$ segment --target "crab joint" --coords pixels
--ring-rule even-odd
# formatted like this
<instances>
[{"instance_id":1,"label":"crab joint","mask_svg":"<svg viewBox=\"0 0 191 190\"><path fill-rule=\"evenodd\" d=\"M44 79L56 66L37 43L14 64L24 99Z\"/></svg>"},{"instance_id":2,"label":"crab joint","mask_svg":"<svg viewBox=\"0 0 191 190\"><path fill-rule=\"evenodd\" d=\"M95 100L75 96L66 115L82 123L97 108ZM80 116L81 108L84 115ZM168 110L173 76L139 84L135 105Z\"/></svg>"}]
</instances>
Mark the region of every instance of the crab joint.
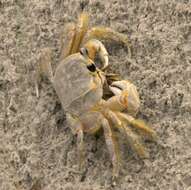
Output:
<instances>
[{"instance_id":1,"label":"crab joint","mask_svg":"<svg viewBox=\"0 0 191 190\"><path fill-rule=\"evenodd\" d=\"M86 48L86 51L89 58L94 61L95 57L96 57L96 53L98 54L99 58L100 58L103 65L102 66L101 70L103 70L107 67L109 63L108 62L108 53L105 47L102 42L98 41L100 40L93 39L91 40L90 40L86 43L84 47Z\"/></svg>"}]
</instances>

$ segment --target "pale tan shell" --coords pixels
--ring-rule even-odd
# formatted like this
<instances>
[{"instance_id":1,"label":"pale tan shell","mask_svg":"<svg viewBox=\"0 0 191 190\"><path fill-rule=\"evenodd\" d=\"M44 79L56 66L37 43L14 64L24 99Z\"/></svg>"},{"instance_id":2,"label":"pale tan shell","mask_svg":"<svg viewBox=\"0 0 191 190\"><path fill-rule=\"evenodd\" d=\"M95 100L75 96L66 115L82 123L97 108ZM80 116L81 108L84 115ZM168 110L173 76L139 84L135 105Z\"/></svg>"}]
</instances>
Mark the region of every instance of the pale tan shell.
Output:
<instances>
[{"instance_id":1,"label":"pale tan shell","mask_svg":"<svg viewBox=\"0 0 191 190\"><path fill-rule=\"evenodd\" d=\"M64 109L69 112L74 114L75 115L79 115L87 111L99 101L102 97L103 93L102 86L101 86L96 89L92 91L91 88L93 77L90 73L86 66L87 65L86 60L82 55L78 53L70 56L63 60L58 66L56 70L53 82L54 86L55 89Z\"/></svg>"}]
</instances>

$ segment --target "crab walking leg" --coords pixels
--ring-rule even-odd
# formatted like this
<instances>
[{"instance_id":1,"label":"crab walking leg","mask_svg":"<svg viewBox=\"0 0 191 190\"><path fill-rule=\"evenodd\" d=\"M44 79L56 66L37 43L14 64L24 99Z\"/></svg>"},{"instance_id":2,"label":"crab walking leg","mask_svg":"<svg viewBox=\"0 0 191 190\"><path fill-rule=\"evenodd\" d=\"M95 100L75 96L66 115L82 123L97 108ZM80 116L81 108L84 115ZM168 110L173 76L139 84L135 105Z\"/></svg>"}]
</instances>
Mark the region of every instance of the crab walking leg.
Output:
<instances>
[{"instance_id":1,"label":"crab walking leg","mask_svg":"<svg viewBox=\"0 0 191 190\"><path fill-rule=\"evenodd\" d=\"M111 28L98 26L99 27L92 27L89 31L88 29L87 34L86 41L87 41L91 39L95 39L94 38L98 39L111 40L117 42L122 43L128 48L129 56L130 58L131 56L131 52L130 48L129 41L126 35L123 34L115 31L112 29Z\"/></svg>"},{"instance_id":2,"label":"crab walking leg","mask_svg":"<svg viewBox=\"0 0 191 190\"><path fill-rule=\"evenodd\" d=\"M135 150L141 158L147 158L149 157L148 153L145 148L141 143L141 141L139 137L127 126L129 125L123 125L122 128L124 131L127 137L127 139L129 143L131 146L131 148Z\"/></svg>"},{"instance_id":3,"label":"crab walking leg","mask_svg":"<svg viewBox=\"0 0 191 190\"><path fill-rule=\"evenodd\" d=\"M81 126L77 132L77 146L78 152L79 164L80 170L81 170L84 164L84 144L83 140L84 134L82 129Z\"/></svg>"},{"instance_id":4,"label":"crab walking leg","mask_svg":"<svg viewBox=\"0 0 191 190\"><path fill-rule=\"evenodd\" d=\"M109 120L111 120L113 122L114 126L118 128L120 132L126 135L128 141L131 146L131 148L137 152L139 156L143 158L148 157L148 154L146 150L143 145L142 145L139 137L127 126L125 122L122 122L116 113L112 111L109 111L107 116Z\"/></svg>"},{"instance_id":5,"label":"crab walking leg","mask_svg":"<svg viewBox=\"0 0 191 190\"><path fill-rule=\"evenodd\" d=\"M67 112L66 117L67 121L71 129L73 134L77 134L77 141L78 157L80 170L81 170L84 164L84 144L83 139L84 135L83 131L83 127L81 123L78 119L76 119L69 114Z\"/></svg>"},{"instance_id":6,"label":"crab walking leg","mask_svg":"<svg viewBox=\"0 0 191 190\"><path fill-rule=\"evenodd\" d=\"M109 110L106 110L104 114L105 117L115 125L120 126L122 125L122 122L113 111Z\"/></svg>"},{"instance_id":7,"label":"crab walking leg","mask_svg":"<svg viewBox=\"0 0 191 190\"><path fill-rule=\"evenodd\" d=\"M52 83L53 79L53 72L51 64L51 58L52 52L50 48L45 48L43 49L42 49L40 53L40 57L37 65L36 73L36 77L35 86L36 96L39 97L39 85L41 77L44 76L48 78Z\"/></svg>"},{"instance_id":8,"label":"crab walking leg","mask_svg":"<svg viewBox=\"0 0 191 190\"><path fill-rule=\"evenodd\" d=\"M76 32L74 41L72 49L71 54L78 52L79 50L80 45L88 29L89 19L88 15L86 13L82 13L79 17L76 27Z\"/></svg>"},{"instance_id":9,"label":"crab walking leg","mask_svg":"<svg viewBox=\"0 0 191 190\"><path fill-rule=\"evenodd\" d=\"M96 56L96 54L98 54L100 58L103 65L101 69L102 70L103 70L107 67L109 63L108 62L108 53L105 47L102 42L99 42L101 41L94 39L90 39L92 40L87 41L87 43L85 43L84 47L87 49L88 55L89 58L94 61L94 60Z\"/></svg>"},{"instance_id":10,"label":"crab walking leg","mask_svg":"<svg viewBox=\"0 0 191 190\"><path fill-rule=\"evenodd\" d=\"M108 120L104 118L102 121L102 126L104 130L104 134L107 147L109 151L110 156L112 161L113 169L113 177L117 177L119 173L119 151L117 146L116 141L114 137L113 133L111 129Z\"/></svg>"},{"instance_id":11,"label":"crab walking leg","mask_svg":"<svg viewBox=\"0 0 191 190\"><path fill-rule=\"evenodd\" d=\"M134 118L126 113L116 112L118 113L116 113L118 117L122 120L126 122L130 125L131 125L137 129L145 135L149 137L151 137L151 138L156 140L157 138L156 132L151 128L144 123L144 121L137 119Z\"/></svg>"},{"instance_id":12,"label":"crab walking leg","mask_svg":"<svg viewBox=\"0 0 191 190\"><path fill-rule=\"evenodd\" d=\"M61 49L60 60L64 60L63 59L71 54L72 54L72 48L74 44L75 40L76 32L76 27L74 23L68 23L65 27L65 28L61 36Z\"/></svg>"},{"instance_id":13,"label":"crab walking leg","mask_svg":"<svg viewBox=\"0 0 191 190\"><path fill-rule=\"evenodd\" d=\"M50 48L44 48L43 50L42 48L40 55L40 59L38 63L38 70L39 74L42 74L40 75L47 77L52 83L53 77L53 72L51 64L51 60L52 52Z\"/></svg>"}]
</instances>

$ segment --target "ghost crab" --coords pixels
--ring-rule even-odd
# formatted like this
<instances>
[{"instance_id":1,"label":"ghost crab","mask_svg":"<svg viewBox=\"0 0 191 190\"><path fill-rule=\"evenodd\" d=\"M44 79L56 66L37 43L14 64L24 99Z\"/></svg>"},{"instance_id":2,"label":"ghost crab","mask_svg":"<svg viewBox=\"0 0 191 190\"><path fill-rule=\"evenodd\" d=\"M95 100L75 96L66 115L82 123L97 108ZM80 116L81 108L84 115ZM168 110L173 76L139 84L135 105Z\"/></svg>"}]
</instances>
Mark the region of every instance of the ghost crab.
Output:
<instances>
[{"instance_id":1,"label":"ghost crab","mask_svg":"<svg viewBox=\"0 0 191 190\"><path fill-rule=\"evenodd\" d=\"M106 75L103 71L108 65L108 54L103 44L95 38L108 39L125 43L127 45L126 36L116 32L109 28L95 27L88 30L88 15L84 13L80 15L77 25L71 24L67 25L66 30L68 35L64 36L63 45L61 49L61 55L60 62L56 69L54 76L51 68L50 57L50 50L45 48L42 52L39 67L40 68L39 73L47 76L53 84L53 85L65 111L68 123L73 133L77 135L77 143L79 154L80 166L83 166L84 156L84 150L83 139L84 133L88 133L93 134L101 128L103 128L106 144L109 151L113 167L113 177L117 177L119 172L119 153L112 126L114 127L126 135L131 147L142 157L144 157L148 154L134 130L141 134L154 138L156 135L154 130L149 127L142 121L134 118L138 111L140 104L139 96L135 86L130 82L126 80L113 81L109 88L113 95L106 99L103 98L104 84L107 80ZM102 62L102 67L98 68L94 63L95 55L98 54ZM84 44L82 47L79 45ZM133 128L129 127L130 124Z\"/></svg>"}]
</instances>

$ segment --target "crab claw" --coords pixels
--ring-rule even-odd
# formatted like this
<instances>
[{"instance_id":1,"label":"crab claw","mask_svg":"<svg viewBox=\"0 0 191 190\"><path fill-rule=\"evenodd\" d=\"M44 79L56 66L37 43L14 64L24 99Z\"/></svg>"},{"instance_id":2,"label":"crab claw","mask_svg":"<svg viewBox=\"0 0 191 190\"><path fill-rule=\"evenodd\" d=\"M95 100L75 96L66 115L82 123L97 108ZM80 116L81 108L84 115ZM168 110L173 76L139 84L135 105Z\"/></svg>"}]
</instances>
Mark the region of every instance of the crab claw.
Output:
<instances>
[{"instance_id":1,"label":"crab claw","mask_svg":"<svg viewBox=\"0 0 191 190\"><path fill-rule=\"evenodd\" d=\"M119 81L115 81L110 85L110 89L115 95L119 95L124 91L129 91L127 92L131 91L137 94L139 93L137 91L135 85L130 82L126 80L121 80Z\"/></svg>"},{"instance_id":2,"label":"crab claw","mask_svg":"<svg viewBox=\"0 0 191 190\"><path fill-rule=\"evenodd\" d=\"M112 94L119 95L120 95L123 89L115 83L119 83L121 81L116 81L112 83L109 87L109 89L114 93Z\"/></svg>"},{"instance_id":3,"label":"crab claw","mask_svg":"<svg viewBox=\"0 0 191 190\"><path fill-rule=\"evenodd\" d=\"M121 104L126 108L128 112L133 114L135 116L138 111L140 104L139 96L135 85L130 82L126 80L122 80L120 81L116 81L112 83L109 87L112 92L117 96L120 103Z\"/></svg>"},{"instance_id":4,"label":"crab claw","mask_svg":"<svg viewBox=\"0 0 191 190\"><path fill-rule=\"evenodd\" d=\"M100 69L103 70L104 70L108 67L109 63L108 58L108 53L105 47L101 41L94 39L92 39L88 41L85 45L86 53L90 59L94 60L96 56L97 53L102 63L102 65Z\"/></svg>"},{"instance_id":5,"label":"crab claw","mask_svg":"<svg viewBox=\"0 0 191 190\"><path fill-rule=\"evenodd\" d=\"M116 95L120 95L122 92L123 91L127 90L128 92L130 85L131 87L131 83L130 82L125 80L120 80L122 81L116 81L112 83L109 87L112 92Z\"/></svg>"}]
</instances>

